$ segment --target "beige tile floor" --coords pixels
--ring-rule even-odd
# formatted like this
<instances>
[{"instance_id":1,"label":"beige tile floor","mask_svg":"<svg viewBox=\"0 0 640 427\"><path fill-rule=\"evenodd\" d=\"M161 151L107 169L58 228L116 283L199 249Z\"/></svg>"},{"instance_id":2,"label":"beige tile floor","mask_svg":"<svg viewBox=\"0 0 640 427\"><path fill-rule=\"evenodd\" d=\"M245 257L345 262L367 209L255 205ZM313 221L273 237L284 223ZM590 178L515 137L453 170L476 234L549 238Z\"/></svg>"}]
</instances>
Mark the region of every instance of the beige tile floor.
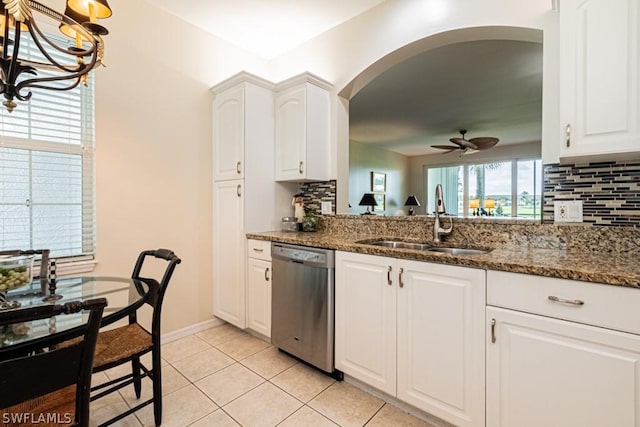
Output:
<instances>
[{"instance_id":1,"label":"beige tile floor","mask_svg":"<svg viewBox=\"0 0 640 427\"><path fill-rule=\"evenodd\" d=\"M338 382L279 351L268 343L252 336L230 325L226 324L163 345L163 427L182 426L206 427L211 426L245 426L249 427L272 426L292 427L355 426L381 427L398 426L418 426L431 427L432 425L346 382ZM96 425L137 403L131 386L91 404L91 425ZM120 426L153 426L153 411L150 405L113 425ZM94 376L94 384L122 374L129 366L116 368ZM148 381L143 384L142 400L149 397L151 385Z\"/></svg>"}]
</instances>

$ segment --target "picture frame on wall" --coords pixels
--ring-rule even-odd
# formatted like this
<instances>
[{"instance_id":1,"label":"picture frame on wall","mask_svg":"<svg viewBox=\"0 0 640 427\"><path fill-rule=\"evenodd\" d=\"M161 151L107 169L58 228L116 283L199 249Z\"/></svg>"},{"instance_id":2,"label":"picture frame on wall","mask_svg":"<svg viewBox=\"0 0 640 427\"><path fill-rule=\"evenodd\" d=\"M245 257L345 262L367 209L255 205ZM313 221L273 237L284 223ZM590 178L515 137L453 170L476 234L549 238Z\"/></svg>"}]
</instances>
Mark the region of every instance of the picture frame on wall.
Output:
<instances>
[{"instance_id":1,"label":"picture frame on wall","mask_svg":"<svg viewBox=\"0 0 640 427\"><path fill-rule=\"evenodd\" d=\"M377 203L377 205L373 207L373 211L376 212L384 212L385 210L385 194L375 193L374 192L374 197Z\"/></svg>"},{"instance_id":2,"label":"picture frame on wall","mask_svg":"<svg viewBox=\"0 0 640 427\"><path fill-rule=\"evenodd\" d=\"M371 174L371 192L386 192L386 174L384 173L372 171Z\"/></svg>"}]
</instances>

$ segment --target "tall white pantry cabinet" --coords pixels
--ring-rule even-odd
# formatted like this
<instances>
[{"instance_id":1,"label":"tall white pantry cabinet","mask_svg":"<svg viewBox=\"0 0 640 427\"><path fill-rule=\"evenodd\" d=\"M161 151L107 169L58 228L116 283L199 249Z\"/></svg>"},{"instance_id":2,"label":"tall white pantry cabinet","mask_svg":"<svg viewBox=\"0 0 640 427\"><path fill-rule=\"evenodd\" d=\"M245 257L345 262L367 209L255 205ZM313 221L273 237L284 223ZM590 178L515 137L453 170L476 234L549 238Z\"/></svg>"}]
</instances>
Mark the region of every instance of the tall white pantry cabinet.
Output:
<instances>
[{"instance_id":1,"label":"tall white pantry cabinet","mask_svg":"<svg viewBox=\"0 0 640 427\"><path fill-rule=\"evenodd\" d=\"M278 229L277 203L288 196L282 196L283 189L276 185L274 173L274 113L273 84L243 71L214 87L213 114L213 245L214 315L240 328L246 328L245 270L246 266L246 233Z\"/></svg>"}]
</instances>

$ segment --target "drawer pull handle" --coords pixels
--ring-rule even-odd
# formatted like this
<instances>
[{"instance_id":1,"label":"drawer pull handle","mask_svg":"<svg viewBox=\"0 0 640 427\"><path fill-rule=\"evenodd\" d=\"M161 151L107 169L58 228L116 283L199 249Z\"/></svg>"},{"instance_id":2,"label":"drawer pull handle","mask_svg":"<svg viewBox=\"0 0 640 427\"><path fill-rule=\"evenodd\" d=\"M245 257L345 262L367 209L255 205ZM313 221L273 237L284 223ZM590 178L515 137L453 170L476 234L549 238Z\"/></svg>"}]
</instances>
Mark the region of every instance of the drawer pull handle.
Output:
<instances>
[{"instance_id":1,"label":"drawer pull handle","mask_svg":"<svg viewBox=\"0 0 640 427\"><path fill-rule=\"evenodd\" d=\"M241 163L239 160L236 165L236 170L237 174L241 174Z\"/></svg>"},{"instance_id":2,"label":"drawer pull handle","mask_svg":"<svg viewBox=\"0 0 640 427\"><path fill-rule=\"evenodd\" d=\"M262 253L263 251L263 249L259 248L253 248L253 251L258 253Z\"/></svg>"},{"instance_id":3,"label":"drawer pull handle","mask_svg":"<svg viewBox=\"0 0 640 427\"><path fill-rule=\"evenodd\" d=\"M387 278L388 285L392 285L392 281L391 276L392 267L388 265Z\"/></svg>"},{"instance_id":4,"label":"drawer pull handle","mask_svg":"<svg viewBox=\"0 0 640 427\"><path fill-rule=\"evenodd\" d=\"M580 300L570 300L553 296L548 296L548 300L555 302L572 305L576 306L580 306L584 305L584 301Z\"/></svg>"},{"instance_id":5,"label":"drawer pull handle","mask_svg":"<svg viewBox=\"0 0 640 427\"><path fill-rule=\"evenodd\" d=\"M267 268L266 267L264 274L265 281L269 281L270 279L269 274L269 270L271 269Z\"/></svg>"},{"instance_id":6,"label":"drawer pull handle","mask_svg":"<svg viewBox=\"0 0 640 427\"><path fill-rule=\"evenodd\" d=\"M299 174L303 174L303 161L300 161L299 164Z\"/></svg>"},{"instance_id":7,"label":"drawer pull handle","mask_svg":"<svg viewBox=\"0 0 640 427\"><path fill-rule=\"evenodd\" d=\"M400 268L399 271L399 287L402 288L404 287L404 284L402 278L404 272L403 268Z\"/></svg>"}]
</instances>

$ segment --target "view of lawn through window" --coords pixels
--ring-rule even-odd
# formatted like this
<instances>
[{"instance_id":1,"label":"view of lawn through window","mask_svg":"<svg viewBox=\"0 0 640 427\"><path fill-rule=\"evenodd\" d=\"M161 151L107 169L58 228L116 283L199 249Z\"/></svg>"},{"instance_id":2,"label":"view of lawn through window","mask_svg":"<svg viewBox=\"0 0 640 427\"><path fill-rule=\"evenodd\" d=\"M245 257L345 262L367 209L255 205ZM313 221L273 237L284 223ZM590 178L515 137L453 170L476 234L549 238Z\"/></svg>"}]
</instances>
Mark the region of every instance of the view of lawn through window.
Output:
<instances>
[{"instance_id":1,"label":"view of lawn through window","mask_svg":"<svg viewBox=\"0 0 640 427\"><path fill-rule=\"evenodd\" d=\"M541 159L533 160L514 160L440 167L427 167L425 172L427 195L426 193L427 206L433 206L435 202L435 188L437 184L442 184L448 214L466 217L513 217L535 219L541 218L542 210L542 168Z\"/></svg>"}]
</instances>

